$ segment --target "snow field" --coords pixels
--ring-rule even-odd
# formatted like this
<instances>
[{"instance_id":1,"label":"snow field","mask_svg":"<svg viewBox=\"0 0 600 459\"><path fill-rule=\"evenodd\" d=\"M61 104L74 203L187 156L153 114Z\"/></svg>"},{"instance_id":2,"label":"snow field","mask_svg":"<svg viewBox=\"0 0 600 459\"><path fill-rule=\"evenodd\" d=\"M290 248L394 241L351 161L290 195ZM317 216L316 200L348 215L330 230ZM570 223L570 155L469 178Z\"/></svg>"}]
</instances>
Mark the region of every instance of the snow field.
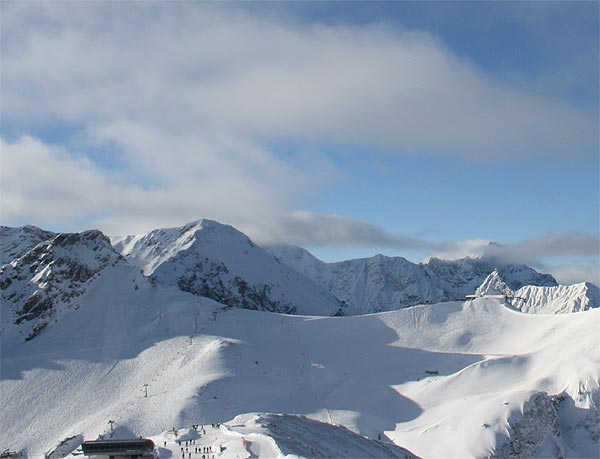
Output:
<instances>
[{"instance_id":1,"label":"snow field","mask_svg":"<svg viewBox=\"0 0 600 459\"><path fill-rule=\"evenodd\" d=\"M535 393L566 394L567 400L559 422L572 426L571 433L560 437L566 457L583 457L598 446L583 426L593 414L598 392L600 352L597 331L600 318L599 310L563 315L529 315L511 310L496 300L480 299L470 302L419 306L394 312L342 318L294 316L224 308L214 302L144 284L134 293L115 291L106 295L120 274L116 269L113 279L106 275L96 287L105 293L91 296L85 307L67 313L61 321L27 344L7 343L12 352L2 360L3 380L0 384L4 412L0 443L15 449L23 449L30 458L40 457L62 439L79 434L90 440L105 432L110 418L133 435L152 436L176 427L223 422L228 430L256 434L240 444L231 433L231 452L239 450L240 457L269 457L277 451L258 433L273 439L282 453L312 457L309 445L327 457L327 438L336 436L323 425L294 427L297 417L288 420L278 438L276 421L231 420L242 413L291 413L332 425L339 424L363 436L395 442L423 458L486 457L506 440L512 424L524 418ZM301 443L284 448L291 437ZM144 397L143 384L148 384L148 398ZM346 457L338 447L335 457ZM257 425L269 425L261 432Z\"/></svg>"}]
</instances>

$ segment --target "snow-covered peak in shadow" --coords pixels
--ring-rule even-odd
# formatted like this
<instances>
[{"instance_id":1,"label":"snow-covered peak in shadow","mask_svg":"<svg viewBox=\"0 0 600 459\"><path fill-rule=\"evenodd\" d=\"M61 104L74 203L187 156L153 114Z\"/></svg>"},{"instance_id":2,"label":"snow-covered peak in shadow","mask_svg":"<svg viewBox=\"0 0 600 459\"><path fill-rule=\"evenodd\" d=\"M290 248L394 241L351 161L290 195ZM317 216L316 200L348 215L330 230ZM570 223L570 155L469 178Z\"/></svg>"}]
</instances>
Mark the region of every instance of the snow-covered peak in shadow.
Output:
<instances>
[{"instance_id":1,"label":"snow-covered peak in shadow","mask_svg":"<svg viewBox=\"0 0 600 459\"><path fill-rule=\"evenodd\" d=\"M90 230L79 233L57 233L52 239L39 243L19 257L0 268L0 286L2 302L2 321L7 334L15 333L22 336L25 340L31 340L49 325L55 322L65 311L78 308L83 305L85 296L96 281L106 275L107 270L121 270L135 276L142 277L136 269L130 266L122 256L115 251L111 245L108 237L98 230Z\"/></svg>"},{"instance_id":2,"label":"snow-covered peak in shadow","mask_svg":"<svg viewBox=\"0 0 600 459\"><path fill-rule=\"evenodd\" d=\"M0 266L8 263L15 259L20 257L28 251L32 249L41 242L47 241L55 237L56 233L44 230L35 226L30 225L26 225L22 227L16 227L0 226Z\"/></svg>"}]
</instances>

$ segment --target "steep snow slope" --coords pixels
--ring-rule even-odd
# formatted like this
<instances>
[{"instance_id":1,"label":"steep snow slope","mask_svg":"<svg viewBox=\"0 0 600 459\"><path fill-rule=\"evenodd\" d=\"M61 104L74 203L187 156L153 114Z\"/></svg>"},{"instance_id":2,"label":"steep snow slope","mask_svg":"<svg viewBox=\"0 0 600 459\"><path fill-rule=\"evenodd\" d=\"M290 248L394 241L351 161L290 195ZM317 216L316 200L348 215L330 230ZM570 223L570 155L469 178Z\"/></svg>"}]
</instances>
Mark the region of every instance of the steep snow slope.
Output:
<instances>
[{"instance_id":1,"label":"steep snow slope","mask_svg":"<svg viewBox=\"0 0 600 459\"><path fill-rule=\"evenodd\" d=\"M533 313L552 314L577 312L600 307L600 293L598 287L590 283L585 282L576 284L564 286L550 287L525 286L515 292L515 296L523 299L514 303L514 306L524 312Z\"/></svg>"},{"instance_id":2,"label":"steep snow slope","mask_svg":"<svg viewBox=\"0 0 600 459\"><path fill-rule=\"evenodd\" d=\"M597 422L600 373L600 309L564 315L531 315L513 311L494 299L421 306L375 315L335 318L290 316L225 307L205 299L151 285L138 289L115 288L123 274L113 270L86 293L85 306L67 311L61 320L31 341L15 340L14 336L2 334L2 378L0 388L3 416L0 443L14 449L24 448L30 457L37 457L61 440L78 434L90 439L106 431L108 418L137 435L157 435L172 428L227 421L242 413L299 413L317 421L343 425L352 431L373 438L390 439L423 458L483 458L497 451L499 457L524 457L523 450L537 454L551 446L564 457L593 457L598 447ZM143 384L148 384L148 398L144 397Z\"/></svg>"},{"instance_id":3,"label":"steep snow slope","mask_svg":"<svg viewBox=\"0 0 600 459\"><path fill-rule=\"evenodd\" d=\"M319 280L322 285L327 285L332 283L331 276L329 273L329 264L318 259L307 250L298 246L290 245L271 245L264 248L278 258L282 262L288 265L294 269L302 273L311 279L315 280Z\"/></svg>"},{"instance_id":4,"label":"steep snow slope","mask_svg":"<svg viewBox=\"0 0 600 459\"><path fill-rule=\"evenodd\" d=\"M340 308L339 300L304 276L276 260L273 256L254 244L249 238L232 227L208 220L202 220L177 228L156 230L146 234L112 239L114 247L133 264L143 269L144 273L162 285L178 286L181 290L194 294L208 297L227 305L245 308L290 313L298 313L322 315L334 315Z\"/></svg>"},{"instance_id":5,"label":"steep snow slope","mask_svg":"<svg viewBox=\"0 0 600 459\"><path fill-rule=\"evenodd\" d=\"M349 314L376 312L390 310L427 301L438 302L444 298L443 292L428 276L419 266L403 258L397 257L393 258L379 255L366 259L351 260L334 263L328 273L329 277L329 283L334 293L347 302Z\"/></svg>"},{"instance_id":6,"label":"steep snow slope","mask_svg":"<svg viewBox=\"0 0 600 459\"><path fill-rule=\"evenodd\" d=\"M414 328L400 337L398 344L412 346L416 342L424 349L445 349L449 352L463 351L485 353L486 358L451 375L434 379L427 384L413 381L399 386L398 390L423 408L423 415L400 426L389 436L423 457L485 457L496 450L498 457L533 457L544 448L544 442L549 441L555 446L553 457L594 458L598 450L600 359L600 340L593 331L600 319L600 311L554 316L527 315L504 308L499 310L497 300L479 299L465 304L458 315L451 304L437 305L424 315L422 306L402 311L414 315ZM461 452L448 453L438 438L459 437L464 445ZM397 326L400 316L386 315L382 318L390 325ZM470 322L468 327L460 326L455 320ZM526 449L514 443L527 444ZM504 437L511 434L511 442Z\"/></svg>"},{"instance_id":7,"label":"steep snow slope","mask_svg":"<svg viewBox=\"0 0 600 459\"><path fill-rule=\"evenodd\" d=\"M16 333L28 340L33 338L51 323L57 321L66 310L81 307L82 297L93 284L110 270L136 271L127 265L126 260L113 249L108 238L99 231L93 230L80 233L64 234L55 235L52 239L38 244L18 258L0 268L0 287L2 303L2 325L3 333ZM133 289L137 284L133 277L128 287ZM146 281L139 278L140 283Z\"/></svg>"},{"instance_id":8,"label":"steep snow slope","mask_svg":"<svg viewBox=\"0 0 600 459\"><path fill-rule=\"evenodd\" d=\"M598 287L590 283L582 283L565 286L542 287L527 285L515 291L511 290L498 271L494 270L485 280L475 293L479 296L499 294L509 297L513 307L527 313L553 314L577 312L600 307L600 293Z\"/></svg>"},{"instance_id":9,"label":"steep snow slope","mask_svg":"<svg viewBox=\"0 0 600 459\"><path fill-rule=\"evenodd\" d=\"M26 225L27 226L12 228L14 227L0 226L0 265L6 264L15 259L20 257L40 243L51 239L55 237L56 233L46 231L34 226Z\"/></svg>"},{"instance_id":10,"label":"steep snow slope","mask_svg":"<svg viewBox=\"0 0 600 459\"><path fill-rule=\"evenodd\" d=\"M456 300L474 292L496 267L511 288L517 289L524 285L556 286L556 281L549 275L539 273L524 265L510 265L493 258L466 258L450 261L433 258L426 263L415 264L401 257L387 257L380 254L370 258L350 260L334 263L325 263L317 259L304 249L292 246L274 246L268 248L277 258L326 288L339 298L347 303L346 314L357 314L392 310L423 303Z\"/></svg>"}]
</instances>

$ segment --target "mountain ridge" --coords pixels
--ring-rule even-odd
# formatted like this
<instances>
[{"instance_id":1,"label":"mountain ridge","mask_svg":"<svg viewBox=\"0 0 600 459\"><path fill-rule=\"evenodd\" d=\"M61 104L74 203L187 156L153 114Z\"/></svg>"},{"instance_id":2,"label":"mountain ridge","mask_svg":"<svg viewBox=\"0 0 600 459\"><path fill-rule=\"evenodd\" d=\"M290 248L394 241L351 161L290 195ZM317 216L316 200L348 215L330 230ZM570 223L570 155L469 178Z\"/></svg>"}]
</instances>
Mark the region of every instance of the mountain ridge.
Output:
<instances>
[{"instance_id":1,"label":"mountain ridge","mask_svg":"<svg viewBox=\"0 0 600 459\"><path fill-rule=\"evenodd\" d=\"M226 305L251 309L267 310L274 312L325 315L334 315L340 310L340 303L333 295L300 273L275 259L272 255L255 244L245 235L233 227L210 220L198 220L180 227L159 229L140 235L112 238L113 246L131 263L141 268L146 275L159 284L175 286L191 294L208 297Z\"/></svg>"},{"instance_id":2,"label":"mountain ridge","mask_svg":"<svg viewBox=\"0 0 600 459\"><path fill-rule=\"evenodd\" d=\"M493 257L460 259L451 261L432 257L428 262L414 263L402 257L390 257L379 254L372 257L331 263L321 261L305 249L295 246L273 246L263 249L234 227L211 220L200 219L179 227L158 229L139 235L108 238L98 230L76 233L54 233L30 225L18 228L0 227L3 257L18 257L5 265L0 272L0 288L3 298L21 303L13 307L13 311L20 309L24 315L38 314L43 307L44 288L40 288L39 257L49 257L44 252L56 240L79 241L77 234L102 238L103 251L115 252L108 257L120 256L131 267L143 272L144 281L214 300L229 306L277 312L316 315L356 315L398 309L414 305L456 300L480 290L491 272L496 272L513 293L527 285L550 288L559 286L551 275L539 273L526 265L506 263ZM542 302L555 298L558 303L545 311L560 310L559 303L569 296L574 302L566 310L573 311L597 306L597 287L590 284L586 287L562 288L559 297L551 290L529 289L530 302L522 306L525 312L542 311ZM8 291L12 277L22 276L27 269L33 273L28 279L33 285L19 287L28 295ZM73 270L79 255L74 252L70 257ZM88 250L86 257L90 259L94 257Z\"/></svg>"},{"instance_id":3,"label":"mountain ridge","mask_svg":"<svg viewBox=\"0 0 600 459\"><path fill-rule=\"evenodd\" d=\"M592 283L586 282L568 285L548 286L538 286L526 285L516 290L511 289L496 269L484 281L474 295L479 296L502 294L510 301L512 306L521 311L528 313L549 314L572 313L600 307L600 289Z\"/></svg>"},{"instance_id":4,"label":"mountain ridge","mask_svg":"<svg viewBox=\"0 0 600 459\"><path fill-rule=\"evenodd\" d=\"M413 263L402 257L389 257L379 254L372 257L329 263L322 262L305 249L295 246L283 246L279 245L266 248L279 259L326 288L347 304L347 314L357 314L392 310L424 303L434 303L459 299L473 293L493 270L498 268L512 288L517 289L525 285L558 286L557 282L551 275L539 273L526 265L507 263L493 257L472 258L468 257L456 260L444 260L432 257L427 263Z\"/></svg>"},{"instance_id":5,"label":"mountain ridge","mask_svg":"<svg viewBox=\"0 0 600 459\"><path fill-rule=\"evenodd\" d=\"M219 438L251 435L228 450L265 458L269 445L306 457L331 454L388 456L379 438L431 459L546 457L591 457L598 448L597 425L600 402L597 330L600 310L586 310L583 302L571 304L563 293L590 293L594 286L585 282L574 286L530 287L533 304L553 304L554 310L519 311L500 298L485 297L498 289L507 273L518 284L529 271L514 266L489 274L477 299L408 307L393 311L348 317L296 316L232 307L186 290L201 286L196 279L211 272L195 266L223 263L228 271L215 271L214 286L256 269L246 281L250 286L273 276L254 261L260 259L277 274L288 273L290 282L299 277L236 230L207 222L203 233L202 221L137 238L128 253L143 252L146 258L133 263L115 249L107 236L97 230L58 234L29 248L42 233L30 233L11 249L23 254L0 268L2 303L1 349L3 420L0 442L33 458L71 439L92 439L107 433L107 419L115 420L119 429L131 436L143 435L171 442L170 450L180 451L168 429L221 421L227 425ZM465 260L455 276L445 276L437 291L432 288L432 274L417 263L381 256L338 266L349 283L356 272L367 272L360 287L397 285L420 275L414 291L443 295L445 288L470 288L486 268ZM453 265L437 260L433 272L451 271ZM335 451L330 449L329 437L339 438ZM258 425L246 415L257 412ZM133 247L146 236L150 242ZM414 455L397 450L400 457Z\"/></svg>"}]
</instances>

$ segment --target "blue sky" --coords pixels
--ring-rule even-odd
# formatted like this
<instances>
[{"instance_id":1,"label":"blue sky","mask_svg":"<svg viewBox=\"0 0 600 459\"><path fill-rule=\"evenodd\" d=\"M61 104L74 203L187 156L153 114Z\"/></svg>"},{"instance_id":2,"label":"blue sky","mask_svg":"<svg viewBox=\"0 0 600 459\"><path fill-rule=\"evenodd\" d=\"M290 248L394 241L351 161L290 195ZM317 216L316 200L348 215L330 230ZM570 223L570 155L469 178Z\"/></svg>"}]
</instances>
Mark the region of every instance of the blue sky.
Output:
<instances>
[{"instance_id":1,"label":"blue sky","mask_svg":"<svg viewBox=\"0 0 600 459\"><path fill-rule=\"evenodd\" d=\"M420 260L432 256L452 257L482 254L489 239L505 245L506 255L550 271L565 281L598 280L599 178L598 115L598 2L260 2L219 4L201 3L2 3L2 202L1 221L9 225L34 224L50 229L74 231L97 226L109 234L133 233L207 217L232 224L262 243L293 243L307 247L326 261L382 253Z\"/></svg>"}]
</instances>

